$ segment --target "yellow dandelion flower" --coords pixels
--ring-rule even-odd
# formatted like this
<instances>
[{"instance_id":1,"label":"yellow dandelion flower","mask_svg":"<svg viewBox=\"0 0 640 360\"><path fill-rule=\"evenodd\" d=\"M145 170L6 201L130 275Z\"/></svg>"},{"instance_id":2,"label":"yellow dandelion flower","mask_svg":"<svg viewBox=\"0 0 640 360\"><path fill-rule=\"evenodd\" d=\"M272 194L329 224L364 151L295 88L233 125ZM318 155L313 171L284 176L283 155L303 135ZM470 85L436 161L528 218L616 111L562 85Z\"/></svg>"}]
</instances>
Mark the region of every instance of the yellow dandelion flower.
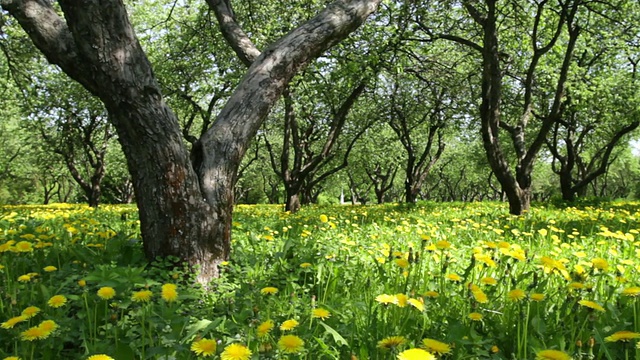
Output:
<instances>
[{"instance_id":1,"label":"yellow dandelion flower","mask_svg":"<svg viewBox=\"0 0 640 360\"><path fill-rule=\"evenodd\" d=\"M398 301L396 297L397 296L385 294L381 294L376 297L375 300L376 301L380 303L385 305L390 304L394 304Z\"/></svg>"},{"instance_id":2,"label":"yellow dandelion flower","mask_svg":"<svg viewBox=\"0 0 640 360\"><path fill-rule=\"evenodd\" d=\"M392 336L383 339L378 342L377 347L381 349L390 350L395 348L406 343L406 339L402 336Z\"/></svg>"},{"instance_id":3,"label":"yellow dandelion flower","mask_svg":"<svg viewBox=\"0 0 640 360\"><path fill-rule=\"evenodd\" d=\"M423 293L423 296L431 298L435 298L439 297L439 293L435 291L431 291L431 290Z\"/></svg>"},{"instance_id":4,"label":"yellow dandelion flower","mask_svg":"<svg viewBox=\"0 0 640 360\"><path fill-rule=\"evenodd\" d=\"M459 275L452 273L445 275L445 279L451 281L456 282L460 282L462 279Z\"/></svg>"},{"instance_id":5,"label":"yellow dandelion flower","mask_svg":"<svg viewBox=\"0 0 640 360\"><path fill-rule=\"evenodd\" d=\"M497 281L495 278L489 277L485 277L480 280L481 285L482 284L487 285L497 285Z\"/></svg>"},{"instance_id":6,"label":"yellow dandelion flower","mask_svg":"<svg viewBox=\"0 0 640 360\"><path fill-rule=\"evenodd\" d=\"M512 301L516 301L514 302L520 301L526 298L526 295L524 291L520 289L515 289L508 292L507 297Z\"/></svg>"},{"instance_id":7,"label":"yellow dandelion flower","mask_svg":"<svg viewBox=\"0 0 640 360\"><path fill-rule=\"evenodd\" d=\"M530 295L530 299L537 302L541 301L545 299L545 294L541 293L533 293Z\"/></svg>"},{"instance_id":8,"label":"yellow dandelion flower","mask_svg":"<svg viewBox=\"0 0 640 360\"><path fill-rule=\"evenodd\" d=\"M488 298L487 296L482 290L478 289L476 291L472 291L472 294L475 300L479 303L486 303L488 302Z\"/></svg>"},{"instance_id":9,"label":"yellow dandelion flower","mask_svg":"<svg viewBox=\"0 0 640 360\"><path fill-rule=\"evenodd\" d=\"M581 305L591 309L599 311L604 312L605 310L601 305L593 301L585 300L580 300L578 303Z\"/></svg>"},{"instance_id":10,"label":"yellow dandelion flower","mask_svg":"<svg viewBox=\"0 0 640 360\"><path fill-rule=\"evenodd\" d=\"M133 293L131 299L135 302L149 302L153 295L152 291L148 290L142 290Z\"/></svg>"},{"instance_id":11,"label":"yellow dandelion flower","mask_svg":"<svg viewBox=\"0 0 640 360\"><path fill-rule=\"evenodd\" d=\"M402 352L397 355L397 360L436 360L435 356L423 349L413 348L414 349L409 349Z\"/></svg>"},{"instance_id":12,"label":"yellow dandelion flower","mask_svg":"<svg viewBox=\"0 0 640 360\"><path fill-rule=\"evenodd\" d=\"M327 216L328 215L323 214L322 213L319 217L320 221L323 223L329 222L327 221L329 220Z\"/></svg>"},{"instance_id":13,"label":"yellow dandelion flower","mask_svg":"<svg viewBox=\"0 0 640 360\"><path fill-rule=\"evenodd\" d=\"M440 240L435 243L436 248L441 250L448 249L451 247L451 243L445 240Z\"/></svg>"},{"instance_id":14,"label":"yellow dandelion flower","mask_svg":"<svg viewBox=\"0 0 640 360\"><path fill-rule=\"evenodd\" d=\"M536 360L571 360L571 356L564 352L557 350L543 350L536 353Z\"/></svg>"},{"instance_id":15,"label":"yellow dandelion flower","mask_svg":"<svg viewBox=\"0 0 640 360\"><path fill-rule=\"evenodd\" d=\"M473 312L468 315L468 316L470 320L475 321L481 321L483 319L483 315L479 313L475 312Z\"/></svg>"},{"instance_id":16,"label":"yellow dandelion flower","mask_svg":"<svg viewBox=\"0 0 640 360\"><path fill-rule=\"evenodd\" d=\"M20 336L23 341L31 341L45 339L49 336L50 332L45 331L45 330L38 327L32 327L20 333Z\"/></svg>"},{"instance_id":17,"label":"yellow dandelion flower","mask_svg":"<svg viewBox=\"0 0 640 360\"><path fill-rule=\"evenodd\" d=\"M395 297L397 301L396 300L396 305L400 307L405 307L407 304L408 300L408 296L404 294L396 294Z\"/></svg>"},{"instance_id":18,"label":"yellow dandelion flower","mask_svg":"<svg viewBox=\"0 0 640 360\"><path fill-rule=\"evenodd\" d=\"M57 270L58 269L54 266L47 266L42 269L46 272L52 272Z\"/></svg>"},{"instance_id":19,"label":"yellow dandelion flower","mask_svg":"<svg viewBox=\"0 0 640 360\"><path fill-rule=\"evenodd\" d=\"M190 348L196 355L204 357L212 356L215 354L217 345L216 340L203 338L193 342Z\"/></svg>"},{"instance_id":20,"label":"yellow dandelion flower","mask_svg":"<svg viewBox=\"0 0 640 360\"><path fill-rule=\"evenodd\" d=\"M21 315L26 317L27 319L30 318L31 318L38 314L41 310L40 308L33 306L29 306L22 311Z\"/></svg>"},{"instance_id":21,"label":"yellow dandelion flower","mask_svg":"<svg viewBox=\"0 0 640 360\"><path fill-rule=\"evenodd\" d=\"M82 279L81 280L77 280L79 281L77 282L80 287L85 287L86 285L86 281Z\"/></svg>"},{"instance_id":22,"label":"yellow dandelion flower","mask_svg":"<svg viewBox=\"0 0 640 360\"><path fill-rule=\"evenodd\" d=\"M33 248L32 243L31 243L27 241L21 241L15 244L15 248L17 252L33 252L34 249Z\"/></svg>"},{"instance_id":23,"label":"yellow dandelion flower","mask_svg":"<svg viewBox=\"0 0 640 360\"><path fill-rule=\"evenodd\" d=\"M600 270L606 270L609 266L608 262L605 259L601 258L595 258L591 260L593 267Z\"/></svg>"},{"instance_id":24,"label":"yellow dandelion flower","mask_svg":"<svg viewBox=\"0 0 640 360\"><path fill-rule=\"evenodd\" d=\"M300 267L303 268L308 268L312 266L312 264L307 262L300 264Z\"/></svg>"},{"instance_id":25,"label":"yellow dandelion flower","mask_svg":"<svg viewBox=\"0 0 640 360\"><path fill-rule=\"evenodd\" d=\"M450 346L447 344L433 339L427 338L426 338L422 340L422 342L423 346L429 351L440 355L449 353L451 350Z\"/></svg>"},{"instance_id":26,"label":"yellow dandelion flower","mask_svg":"<svg viewBox=\"0 0 640 360\"><path fill-rule=\"evenodd\" d=\"M282 352L292 354L297 353L303 350L304 342L302 339L295 335L283 335L278 341L278 347Z\"/></svg>"},{"instance_id":27,"label":"yellow dandelion flower","mask_svg":"<svg viewBox=\"0 0 640 360\"><path fill-rule=\"evenodd\" d=\"M279 290L277 288L273 287L265 287L260 290L261 294L266 295L273 295L277 293L278 293Z\"/></svg>"},{"instance_id":28,"label":"yellow dandelion flower","mask_svg":"<svg viewBox=\"0 0 640 360\"><path fill-rule=\"evenodd\" d=\"M101 287L97 292L97 294L101 299L106 300L112 299L116 294L116 291L111 287Z\"/></svg>"},{"instance_id":29,"label":"yellow dandelion flower","mask_svg":"<svg viewBox=\"0 0 640 360\"><path fill-rule=\"evenodd\" d=\"M22 315L20 316L13 317L4 322L0 324L0 327L4 329L9 329L14 327L18 323L26 321L28 318Z\"/></svg>"},{"instance_id":30,"label":"yellow dandelion flower","mask_svg":"<svg viewBox=\"0 0 640 360\"><path fill-rule=\"evenodd\" d=\"M568 285L569 289L573 290L578 289L584 289L585 287L585 285L581 283L577 282L573 282Z\"/></svg>"},{"instance_id":31,"label":"yellow dandelion flower","mask_svg":"<svg viewBox=\"0 0 640 360\"><path fill-rule=\"evenodd\" d=\"M93 355L86 359L89 360L114 360L113 358L107 355L103 354L96 354L98 355Z\"/></svg>"},{"instance_id":32,"label":"yellow dandelion flower","mask_svg":"<svg viewBox=\"0 0 640 360\"><path fill-rule=\"evenodd\" d=\"M633 297L640 296L640 287L631 287L623 289L622 294L624 296L631 296Z\"/></svg>"},{"instance_id":33,"label":"yellow dandelion flower","mask_svg":"<svg viewBox=\"0 0 640 360\"><path fill-rule=\"evenodd\" d=\"M30 282L31 280L31 276L27 274L26 274L18 277L17 280L19 282Z\"/></svg>"},{"instance_id":34,"label":"yellow dandelion flower","mask_svg":"<svg viewBox=\"0 0 640 360\"><path fill-rule=\"evenodd\" d=\"M494 345L491 348L491 352L494 353L498 353L500 350L498 346Z\"/></svg>"},{"instance_id":35,"label":"yellow dandelion flower","mask_svg":"<svg viewBox=\"0 0 640 360\"><path fill-rule=\"evenodd\" d=\"M328 310L321 308L317 308L312 310L312 318L319 318L324 320L325 319L331 316L330 312Z\"/></svg>"},{"instance_id":36,"label":"yellow dandelion flower","mask_svg":"<svg viewBox=\"0 0 640 360\"><path fill-rule=\"evenodd\" d=\"M299 325L299 323L297 320L293 319L291 319L284 321L280 326L280 330L284 331L288 331L293 329Z\"/></svg>"},{"instance_id":37,"label":"yellow dandelion flower","mask_svg":"<svg viewBox=\"0 0 640 360\"><path fill-rule=\"evenodd\" d=\"M236 343L234 343L227 346L224 350L221 355L221 360L247 360L251 358L252 353L247 347Z\"/></svg>"},{"instance_id":38,"label":"yellow dandelion flower","mask_svg":"<svg viewBox=\"0 0 640 360\"><path fill-rule=\"evenodd\" d=\"M409 263L407 259L401 258L398 258L394 259L395 264L399 266L401 268L405 268L409 266Z\"/></svg>"},{"instance_id":39,"label":"yellow dandelion flower","mask_svg":"<svg viewBox=\"0 0 640 360\"><path fill-rule=\"evenodd\" d=\"M413 298L411 298L406 301L409 303L409 304L420 311L424 311L424 303L420 300Z\"/></svg>"},{"instance_id":40,"label":"yellow dandelion flower","mask_svg":"<svg viewBox=\"0 0 640 360\"><path fill-rule=\"evenodd\" d=\"M8 356L10 357L6 357L2 360L21 360L21 358L17 356Z\"/></svg>"},{"instance_id":41,"label":"yellow dandelion flower","mask_svg":"<svg viewBox=\"0 0 640 360\"><path fill-rule=\"evenodd\" d=\"M640 333L628 331L619 331L603 339L607 342L615 342L619 341L626 342L633 339L640 339Z\"/></svg>"},{"instance_id":42,"label":"yellow dandelion flower","mask_svg":"<svg viewBox=\"0 0 640 360\"><path fill-rule=\"evenodd\" d=\"M63 295L54 295L49 299L47 303L50 307L57 308L58 308L65 305L67 301L67 298Z\"/></svg>"},{"instance_id":43,"label":"yellow dandelion flower","mask_svg":"<svg viewBox=\"0 0 640 360\"><path fill-rule=\"evenodd\" d=\"M56 321L50 320L43 320L38 326L40 329L46 332L50 333L56 330L58 327L57 323L54 322Z\"/></svg>"},{"instance_id":44,"label":"yellow dandelion flower","mask_svg":"<svg viewBox=\"0 0 640 360\"><path fill-rule=\"evenodd\" d=\"M173 284L163 284L161 288L161 297L167 302L173 302L177 300L178 296L177 290L177 285Z\"/></svg>"},{"instance_id":45,"label":"yellow dandelion flower","mask_svg":"<svg viewBox=\"0 0 640 360\"><path fill-rule=\"evenodd\" d=\"M258 325L258 326L256 330L258 337L263 337L267 335L272 330L274 326L274 322L271 320L267 320Z\"/></svg>"}]
</instances>

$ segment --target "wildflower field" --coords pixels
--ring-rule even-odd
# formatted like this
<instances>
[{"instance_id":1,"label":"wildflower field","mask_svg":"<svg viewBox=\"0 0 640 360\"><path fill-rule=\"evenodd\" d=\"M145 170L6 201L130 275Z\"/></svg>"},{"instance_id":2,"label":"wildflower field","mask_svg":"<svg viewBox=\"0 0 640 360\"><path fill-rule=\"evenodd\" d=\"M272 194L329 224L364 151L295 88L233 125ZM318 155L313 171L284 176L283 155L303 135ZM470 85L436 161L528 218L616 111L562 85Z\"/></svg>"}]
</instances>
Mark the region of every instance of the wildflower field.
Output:
<instances>
[{"instance_id":1,"label":"wildflower field","mask_svg":"<svg viewBox=\"0 0 640 360\"><path fill-rule=\"evenodd\" d=\"M640 223L640 203L618 202L592 207L558 209L547 206L534 206L527 216L509 216L505 204L487 203L309 207L295 214L283 213L280 206L238 206L235 211L231 257L221 270L222 276L207 290L193 284L194 275L173 259L159 259L149 266L142 253L136 208L129 206L102 206L97 210L77 205L0 207L0 359L220 359L227 360L270 359L640 359Z\"/></svg>"}]
</instances>

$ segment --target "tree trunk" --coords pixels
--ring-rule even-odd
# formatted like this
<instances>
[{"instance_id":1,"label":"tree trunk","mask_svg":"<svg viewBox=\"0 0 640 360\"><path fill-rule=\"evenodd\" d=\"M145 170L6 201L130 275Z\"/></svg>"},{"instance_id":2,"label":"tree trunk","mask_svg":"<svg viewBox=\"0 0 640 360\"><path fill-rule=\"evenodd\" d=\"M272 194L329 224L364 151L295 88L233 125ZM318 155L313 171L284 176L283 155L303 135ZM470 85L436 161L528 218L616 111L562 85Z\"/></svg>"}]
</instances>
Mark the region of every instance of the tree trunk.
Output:
<instances>
[{"instance_id":1,"label":"tree trunk","mask_svg":"<svg viewBox=\"0 0 640 360\"><path fill-rule=\"evenodd\" d=\"M139 211L144 250L149 260L173 255L198 270L197 281L204 285L218 275L217 265L229 256L233 191L240 162L260 126L292 77L310 62L353 32L377 7L381 0L338 0L267 48L254 60L247 60L251 65L210 129L193 145L191 157L185 147L177 118L164 101L152 68L135 34L122 1L118 0L58 0L64 19L48 0L2 0L2 8L16 18L34 43L52 63L57 64L64 72L102 100L116 129L131 173ZM214 5L223 5L228 2L213 1ZM221 16L227 21L233 17Z\"/></svg>"},{"instance_id":2,"label":"tree trunk","mask_svg":"<svg viewBox=\"0 0 640 360\"><path fill-rule=\"evenodd\" d=\"M298 211L301 207L300 197L299 196L298 192L294 192L296 193L287 193L287 198L285 207L285 211L290 211L288 212L294 213Z\"/></svg>"}]
</instances>

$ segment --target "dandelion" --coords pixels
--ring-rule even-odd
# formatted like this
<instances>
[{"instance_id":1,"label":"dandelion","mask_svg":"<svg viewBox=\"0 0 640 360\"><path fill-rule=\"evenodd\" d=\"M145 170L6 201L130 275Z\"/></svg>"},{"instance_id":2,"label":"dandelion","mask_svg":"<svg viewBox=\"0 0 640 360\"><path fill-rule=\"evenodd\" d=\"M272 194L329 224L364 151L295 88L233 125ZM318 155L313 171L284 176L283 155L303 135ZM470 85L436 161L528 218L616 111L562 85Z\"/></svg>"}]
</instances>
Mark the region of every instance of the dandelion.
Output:
<instances>
[{"instance_id":1,"label":"dandelion","mask_svg":"<svg viewBox=\"0 0 640 360\"><path fill-rule=\"evenodd\" d=\"M14 327L15 325L28 319L26 316L20 315L22 316L13 317L4 322L0 324L0 327L4 329L9 329Z\"/></svg>"},{"instance_id":2,"label":"dandelion","mask_svg":"<svg viewBox=\"0 0 640 360\"><path fill-rule=\"evenodd\" d=\"M557 350L541 350L543 351L539 351L536 355L536 360L571 360L571 356L564 352Z\"/></svg>"},{"instance_id":3,"label":"dandelion","mask_svg":"<svg viewBox=\"0 0 640 360\"><path fill-rule=\"evenodd\" d=\"M472 294L475 300L479 303L486 303L488 302L488 298L487 296L482 290L478 289L474 291L472 291Z\"/></svg>"},{"instance_id":4,"label":"dandelion","mask_svg":"<svg viewBox=\"0 0 640 360\"><path fill-rule=\"evenodd\" d=\"M85 287L86 285L86 281L82 279L81 280L77 280L79 281L77 282L80 287Z\"/></svg>"},{"instance_id":5,"label":"dandelion","mask_svg":"<svg viewBox=\"0 0 640 360\"><path fill-rule=\"evenodd\" d=\"M397 258L393 261L401 268L405 268L409 266L409 263L407 259L401 258Z\"/></svg>"},{"instance_id":6,"label":"dandelion","mask_svg":"<svg viewBox=\"0 0 640 360\"><path fill-rule=\"evenodd\" d=\"M458 275L453 273L452 273L445 275L445 279L450 280L448 281L459 282L463 279Z\"/></svg>"},{"instance_id":7,"label":"dandelion","mask_svg":"<svg viewBox=\"0 0 640 360\"><path fill-rule=\"evenodd\" d=\"M178 296L178 294L176 290L177 289L177 285L173 284L163 284L161 288L161 295L163 299L167 302L173 302L177 300Z\"/></svg>"},{"instance_id":8,"label":"dandelion","mask_svg":"<svg viewBox=\"0 0 640 360\"><path fill-rule=\"evenodd\" d=\"M193 342L190 349L199 356L208 357L206 356L211 356L215 354L217 345L216 340L203 338Z\"/></svg>"},{"instance_id":9,"label":"dandelion","mask_svg":"<svg viewBox=\"0 0 640 360\"><path fill-rule=\"evenodd\" d=\"M545 298L545 294L541 293L534 293L530 295L531 300L534 301L538 302L544 300Z\"/></svg>"},{"instance_id":10,"label":"dandelion","mask_svg":"<svg viewBox=\"0 0 640 360\"><path fill-rule=\"evenodd\" d=\"M525 292L523 290L519 289L515 289L508 292L507 296L510 300L515 302L523 300L526 296Z\"/></svg>"},{"instance_id":11,"label":"dandelion","mask_svg":"<svg viewBox=\"0 0 640 360\"><path fill-rule=\"evenodd\" d=\"M377 347L381 349L390 350L395 348L406 343L406 339L402 336L392 336L383 339L378 342Z\"/></svg>"},{"instance_id":12,"label":"dandelion","mask_svg":"<svg viewBox=\"0 0 640 360\"><path fill-rule=\"evenodd\" d=\"M19 282L24 282L22 283L30 282L31 280L31 276L27 274L26 274L18 277L17 280Z\"/></svg>"},{"instance_id":13,"label":"dandelion","mask_svg":"<svg viewBox=\"0 0 640 360\"><path fill-rule=\"evenodd\" d=\"M481 321L483 319L483 315L479 313L475 312L473 312L468 315L468 316L470 320L475 321Z\"/></svg>"},{"instance_id":14,"label":"dandelion","mask_svg":"<svg viewBox=\"0 0 640 360\"><path fill-rule=\"evenodd\" d=\"M152 291L148 290L142 290L133 293L131 299L135 302L149 302L153 295Z\"/></svg>"},{"instance_id":15,"label":"dandelion","mask_svg":"<svg viewBox=\"0 0 640 360\"><path fill-rule=\"evenodd\" d=\"M404 294L396 294L395 297L397 301L396 300L396 305L400 307L405 307L407 304L408 298L409 297Z\"/></svg>"},{"instance_id":16,"label":"dandelion","mask_svg":"<svg viewBox=\"0 0 640 360\"><path fill-rule=\"evenodd\" d=\"M58 327L57 323L54 322L56 321L50 320L45 320L41 322L41 324L37 326L42 330L50 334L51 332L55 331Z\"/></svg>"},{"instance_id":17,"label":"dandelion","mask_svg":"<svg viewBox=\"0 0 640 360\"><path fill-rule=\"evenodd\" d=\"M380 294L382 295L379 295L374 299L378 302L385 305L390 304L394 304L398 301L396 297L397 296L385 294Z\"/></svg>"},{"instance_id":18,"label":"dandelion","mask_svg":"<svg viewBox=\"0 0 640 360\"><path fill-rule=\"evenodd\" d=\"M312 266L312 264L307 262L300 264L300 267L303 268L308 268Z\"/></svg>"},{"instance_id":19,"label":"dandelion","mask_svg":"<svg viewBox=\"0 0 640 360\"><path fill-rule=\"evenodd\" d=\"M619 331L603 339L607 342L615 342L619 341L626 342L633 339L640 339L640 333L628 331Z\"/></svg>"},{"instance_id":20,"label":"dandelion","mask_svg":"<svg viewBox=\"0 0 640 360\"><path fill-rule=\"evenodd\" d=\"M431 291L431 290L429 291L425 291L427 292L423 293L423 296L431 298L437 298L439 295L439 293L435 291Z\"/></svg>"},{"instance_id":21,"label":"dandelion","mask_svg":"<svg viewBox=\"0 0 640 360\"><path fill-rule=\"evenodd\" d=\"M55 295L49 299L47 303L50 307L57 308L61 307L65 305L67 301L67 298L63 295Z\"/></svg>"},{"instance_id":22,"label":"dandelion","mask_svg":"<svg viewBox=\"0 0 640 360\"><path fill-rule=\"evenodd\" d=\"M57 270L58 269L54 266L46 266L46 267L42 269L46 272L52 272Z\"/></svg>"},{"instance_id":23,"label":"dandelion","mask_svg":"<svg viewBox=\"0 0 640 360\"><path fill-rule=\"evenodd\" d=\"M419 300L414 298L411 298L406 301L409 303L409 304L420 311L424 311L424 304L423 302Z\"/></svg>"},{"instance_id":24,"label":"dandelion","mask_svg":"<svg viewBox=\"0 0 640 360\"><path fill-rule=\"evenodd\" d=\"M263 337L267 335L273 328L275 323L271 320L267 320L258 325L258 326L256 330L258 337Z\"/></svg>"},{"instance_id":25,"label":"dandelion","mask_svg":"<svg viewBox=\"0 0 640 360\"><path fill-rule=\"evenodd\" d=\"M321 308L317 308L312 310L312 318L319 318L323 320L331 316L330 312L328 310Z\"/></svg>"},{"instance_id":26,"label":"dandelion","mask_svg":"<svg viewBox=\"0 0 640 360\"><path fill-rule=\"evenodd\" d=\"M493 285L497 285L497 281L495 278L489 277L485 277L480 280L481 285L482 284L495 286Z\"/></svg>"},{"instance_id":27,"label":"dandelion","mask_svg":"<svg viewBox=\"0 0 640 360\"><path fill-rule=\"evenodd\" d=\"M451 243L445 240L440 240L435 243L436 248L441 249L441 250L448 249L451 247Z\"/></svg>"},{"instance_id":28,"label":"dandelion","mask_svg":"<svg viewBox=\"0 0 640 360\"><path fill-rule=\"evenodd\" d=\"M397 360L436 360L435 356L423 349L414 348L412 349L406 350L397 355Z\"/></svg>"},{"instance_id":29,"label":"dandelion","mask_svg":"<svg viewBox=\"0 0 640 360\"><path fill-rule=\"evenodd\" d=\"M247 360L251 357L252 353L248 348L240 344L234 343L227 346L224 350L221 355L221 360Z\"/></svg>"},{"instance_id":30,"label":"dandelion","mask_svg":"<svg viewBox=\"0 0 640 360\"><path fill-rule=\"evenodd\" d=\"M324 223L328 222L329 219L328 219L327 215L323 214L321 214L319 218L322 223Z\"/></svg>"},{"instance_id":31,"label":"dandelion","mask_svg":"<svg viewBox=\"0 0 640 360\"><path fill-rule=\"evenodd\" d=\"M283 322L280 327L280 330L284 331L288 331L293 329L299 325L299 322L294 319L290 319Z\"/></svg>"},{"instance_id":32,"label":"dandelion","mask_svg":"<svg viewBox=\"0 0 640 360\"><path fill-rule=\"evenodd\" d=\"M606 270L607 269L609 265L607 261L605 259L601 258L595 258L591 260L592 263L594 268L602 270Z\"/></svg>"},{"instance_id":33,"label":"dandelion","mask_svg":"<svg viewBox=\"0 0 640 360\"><path fill-rule=\"evenodd\" d=\"M33 250L32 243L31 243L27 241L21 241L15 244L15 248L17 252L33 252Z\"/></svg>"},{"instance_id":34,"label":"dandelion","mask_svg":"<svg viewBox=\"0 0 640 360\"><path fill-rule=\"evenodd\" d=\"M97 294L100 298L104 300L108 300L112 298L116 295L116 291L111 287L101 287L97 292Z\"/></svg>"},{"instance_id":35,"label":"dandelion","mask_svg":"<svg viewBox=\"0 0 640 360\"><path fill-rule=\"evenodd\" d=\"M8 356L10 357L6 357L2 360L20 360L22 359L16 356Z\"/></svg>"},{"instance_id":36,"label":"dandelion","mask_svg":"<svg viewBox=\"0 0 640 360\"><path fill-rule=\"evenodd\" d=\"M631 287L623 289L622 294L624 296L630 296L635 297L640 296L640 287Z\"/></svg>"},{"instance_id":37,"label":"dandelion","mask_svg":"<svg viewBox=\"0 0 640 360\"><path fill-rule=\"evenodd\" d=\"M450 346L448 344L432 339L426 338L421 341L426 349L432 352L440 355L449 353L451 350Z\"/></svg>"},{"instance_id":38,"label":"dandelion","mask_svg":"<svg viewBox=\"0 0 640 360\"><path fill-rule=\"evenodd\" d=\"M33 317L38 314L41 310L40 308L33 306L29 306L23 310L21 315L27 318L28 319Z\"/></svg>"},{"instance_id":39,"label":"dandelion","mask_svg":"<svg viewBox=\"0 0 640 360\"><path fill-rule=\"evenodd\" d=\"M260 290L261 294L266 295L273 295L277 293L278 293L279 290L277 288L273 287L265 287Z\"/></svg>"},{"instance_id":40,"label":"dandelion","mask_svg":"<svg viewBox=\"0 0 640 360\"><path fill-rule=\"evenodd\" d=\"M89 360L113 360L115 359L107 355L103 354L99 354L97 355L93 355L86 359Z\"/></svg>"},{"instance_id":41,"label":"dandelion","mask_svg":"<svg viewBox=\"0 0 640 360\"><path fill-rule=\"evenodd\" d=\"M492 353L498 353L500 350L498 346L494 345L493 345L490 350L491 350Z\"/></svg>"},{"instance_id":42,"label":"dandelion","mask_svg":"<svg viewBox=\"0 0 640 360\"><path fill-rule=\"evenodd\" d=\"M32 327L20 333L20 335L22 340L25 341L31 341L35 340L46 339L49 335L50 333L39 327Z\"/></svg>"},{"instance_id":43,"label":"dandelion","mask_svg":"<svg viewBox=\"0 0 640 360\"><path fill-rule=\"evenodd\" d=\"M285 353L291 354L300 352L303 348L304 342L302 339L295 335L283 335L278 341L278 348Z\"/></svg>"},{"instance_id":44,"label":"dandelion","mask_svg":"<svg viewBox=\"0 0 640 360\"><path fill-rule=\"evenodd\" d=\"M604 312L605 310L601 305L593 301L585 300L580 300L578 303L581 305L591 309L599 311Z\"/></svg>"}]
</instances>

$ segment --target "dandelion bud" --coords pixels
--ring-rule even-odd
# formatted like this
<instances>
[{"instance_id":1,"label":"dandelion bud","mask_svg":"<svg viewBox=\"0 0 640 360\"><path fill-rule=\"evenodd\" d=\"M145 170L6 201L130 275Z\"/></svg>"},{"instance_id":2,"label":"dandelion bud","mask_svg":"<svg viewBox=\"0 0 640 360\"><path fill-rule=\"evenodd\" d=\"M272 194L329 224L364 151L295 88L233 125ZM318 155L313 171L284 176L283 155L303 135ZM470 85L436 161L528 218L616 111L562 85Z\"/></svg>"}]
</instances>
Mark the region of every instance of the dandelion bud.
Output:
<instances>
[{"instance_id":1,"label":"dandelion bud","mask_svg":"<svg viewBox=\"0 0 640 360\"><path fill-rule=\"evenodd\" d=\"M579 348L580 348L584 345L583 344L581 340L577 340L576 342L576 346Z\"/></svg>"}]
</instances>

